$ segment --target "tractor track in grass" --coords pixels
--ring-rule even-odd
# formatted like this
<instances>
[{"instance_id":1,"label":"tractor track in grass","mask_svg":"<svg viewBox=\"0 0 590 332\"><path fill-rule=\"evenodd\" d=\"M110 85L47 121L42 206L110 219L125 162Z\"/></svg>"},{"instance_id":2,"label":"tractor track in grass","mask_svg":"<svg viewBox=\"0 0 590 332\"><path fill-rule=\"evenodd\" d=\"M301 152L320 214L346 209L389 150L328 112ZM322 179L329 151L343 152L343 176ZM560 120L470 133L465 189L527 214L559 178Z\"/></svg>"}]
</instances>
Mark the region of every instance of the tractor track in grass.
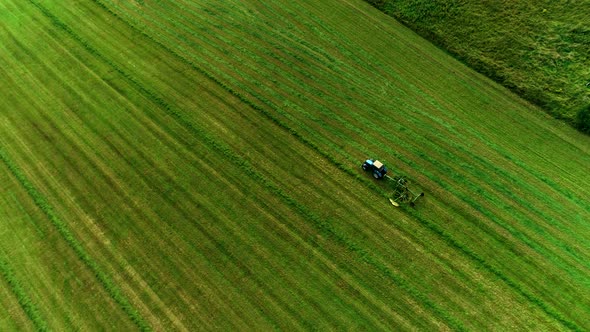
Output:
<instances>
[{"instance_id":1,"label":"tractor track in grass","mask_svg":"<svg viewBox=\"0 0 590 332\"><path fill-rule=\"evenodd\" d=\"M168 49L162 44L156 41L145 32L138 29L138 32L150 39L165 49L170 53L181 58L197 70L209 77L231 93L235 95L253 108L257 110L284 129L290 132L295 136L301 139L304 143L320 153L324 157L332 162L336 166L341 169L345 166L329 156L313 143L305 138L295 131L273 117L259 106L253 103L241 94L219 81L214 77L200 68L196 67L196 65L174 51ZM568 322L556 317L554 312L548 311L548 306L540 306L546 313L567 325ZM491 270L494 274L498 275L499 271L497 270ZM517 284L512 283L508 283L509 286L513 287ZM476 262L481 263L482 259L476 260ZM117 16L115 13L108 9L113 15ZM500 278L501 280L505 281L508 279ZM490 268L490 266L486 266L486 268ZM468 256L473 258L473 256L469 255ZM525 297L530 300L530 297ZM349 170L347 173L351 173Z\"/></svg>"},{"instance_id":2,"label":"tractor track in grass","mask_svg":"<svg viewBox=\"0 0 590 332\"><path fill-rule=\"evenodd\" d=\"M406 86L410 87L412 91L416 91L421 96L427 100L440 111L444 113L444 109L428 94L421 89L410 82L400 75L395 75L395 71L391 70L387 74L394 74L394 78L396 82L402 82ZM377 68L387 68L388 66L364 51L360 47L357 51L365 58L370 59L372 64L377 66ZM469 133L475 137L477 137L483 142L489 144L490 140L485 138L483 138L468 125L462 122L459 122L460 128L469 130ZM509 154L501 150L496 146L488 145L492 148L503 155L504 157L509 158ZM342 37L342 43L336 43L336 46L352 44L352 41ZM517 165L528 171L529 169L522 161ZM420 110L420 108L414 109L427 117L431 115ZM325 26L325 23L321 21L316 21L319 26ZM332 30L327 30L334 35L340 35ZM538 174L532 174L537 178L544 178ZM565 192L560 192L568 197L572 195ZM560 191L559 187L553 186L558 191ZM452 118L456 121L461 121L454 117ZM371 94L372 92L368 90L366 93ZM581 206L587 206L585 203ZM358 59L362 57L354 57ZM313 18L313 15L309 16ZM579 203L581 202L577 201L575 202ZM416 49L417 54L419 53Z\"/></svg>"}]
</instances>

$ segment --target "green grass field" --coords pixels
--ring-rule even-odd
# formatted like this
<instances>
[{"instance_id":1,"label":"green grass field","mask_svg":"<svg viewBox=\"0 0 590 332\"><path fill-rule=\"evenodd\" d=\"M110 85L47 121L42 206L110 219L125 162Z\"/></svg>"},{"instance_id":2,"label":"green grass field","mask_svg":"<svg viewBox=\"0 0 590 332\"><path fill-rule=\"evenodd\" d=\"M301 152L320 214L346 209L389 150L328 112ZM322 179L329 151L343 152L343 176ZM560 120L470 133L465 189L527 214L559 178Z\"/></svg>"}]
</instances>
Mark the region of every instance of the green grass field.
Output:
<instances>
[{"instance_id":1,"label":"green grass field","mask_svg":"<svg viewBox=\"0 0 590 332\"><path fill-rule=\"evenodd\" d=\"M363 1L248 1L88 0L69 3L35 0L0 2L0 168L0 330L328 330L590 330L590 174L590 139L544 114L501 87L464 66ZM380 158L396 174L407 174L426 195L415 207L394 208L387 199L391 190L362 171L359 164L367 157Z\"/></svg>"},{"instance_id":2,"label":"green grass field","mask_svg":"<svg viewBox=\"0 0 590 332\"><path fill-rule=\"evenodd\" d=\"M590 106L590 59L587 55L590 42L590 29L586 20L590 13L590 7L586 1L575 1L571 2L555 1L518 0L499 2L485 1L433 0L364 0L409 25L421 34L457 56L473 68L511 89L526 99L538 105L555 117L566 121L590 134L590 121L581 122L577 114Z\"/></svg>"}]
</instances>

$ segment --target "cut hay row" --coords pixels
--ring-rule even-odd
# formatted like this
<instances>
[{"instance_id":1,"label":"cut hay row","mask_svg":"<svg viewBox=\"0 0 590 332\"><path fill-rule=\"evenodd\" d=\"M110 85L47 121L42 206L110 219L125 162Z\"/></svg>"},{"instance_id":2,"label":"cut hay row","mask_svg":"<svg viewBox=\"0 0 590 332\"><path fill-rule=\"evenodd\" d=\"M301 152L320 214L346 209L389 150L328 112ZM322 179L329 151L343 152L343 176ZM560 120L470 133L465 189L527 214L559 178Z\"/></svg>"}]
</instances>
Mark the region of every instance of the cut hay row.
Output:
<instances>
[{"instance_id":1,"label":"cut hay row","mask_svg":"<svg viewBox=\"0 0 590 332\"><path fill-rule=\"evenodd\" d=\"M113 283L109 276L105 274L74 236L58 215L56 215L52 206L48 203L46 199L31 183L20 169L8 156L5 151L0 150L0 159L23 187L34 201L38 208L42 210L50 221L73 251L77 254L80 259L95 275L97 279L105 288L110 295L123 309L138 326L141 330L150 330L143 319L131 305L121 292L119 288ZM37 324L37 319L33 319Z\"/></svg>"},{"instance_id":2,"label":"cut hay row","mask_svg":"<svg viewBox=\"0 0 590 332\"><path fill-rule=\"evenodd\" d=\"M17 299L18 303L28 318L37 330L42 331L47 331L47 325L45 321L40 315L36 305L31 300L15 276L7 262L0 258L0 275L5 283L8 285L8 289L13 293L12 295Z\"/></svg>"}]
</instances>

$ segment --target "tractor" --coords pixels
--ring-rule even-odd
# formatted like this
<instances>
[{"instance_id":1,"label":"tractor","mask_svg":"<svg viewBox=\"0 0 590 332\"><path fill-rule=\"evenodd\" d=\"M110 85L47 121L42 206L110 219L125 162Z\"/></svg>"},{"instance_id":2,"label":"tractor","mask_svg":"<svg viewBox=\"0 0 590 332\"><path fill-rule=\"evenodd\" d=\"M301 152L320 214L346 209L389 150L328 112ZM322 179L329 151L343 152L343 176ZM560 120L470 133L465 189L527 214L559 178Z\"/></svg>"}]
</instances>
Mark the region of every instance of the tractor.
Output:
<instances>
[{"instance_id":1,"label":"tractor","mask_svg":"<svg viewBox=\"0 0 590 332\"><path fill-rule=\"evenodd\" d=\"M415 201L424 196L424 193L417 194L408 188L409 181L405 176L401 175L391 176L387 175L388 169L384 164L377 160L367 159L361 166L364 171L372 172L374 179L387 179L393 188L393 197L388 198L392 205L399 207L403 203L409 203L410 206L415 206Z\"/></svg>"},{"instance_id":2,"label":"tractor","mask_svg":"<svg viewBox=\"0 0 590 332\"><path fill-rule=\"evenodd\" d=\"M387 168L380 161L371 159L367 159L362 165L363 170L372 172L374 178L377 179L383 179L387 173Z\"/></svg>"}]
</instances>

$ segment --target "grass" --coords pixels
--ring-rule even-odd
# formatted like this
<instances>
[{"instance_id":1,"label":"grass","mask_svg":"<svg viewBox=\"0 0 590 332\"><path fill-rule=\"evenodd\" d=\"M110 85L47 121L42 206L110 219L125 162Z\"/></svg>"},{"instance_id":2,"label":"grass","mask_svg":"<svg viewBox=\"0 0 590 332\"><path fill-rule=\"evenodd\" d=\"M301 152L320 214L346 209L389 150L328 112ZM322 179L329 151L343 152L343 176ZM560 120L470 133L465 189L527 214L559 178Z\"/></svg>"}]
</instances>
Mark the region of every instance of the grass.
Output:
<instances>
[{"instance_id":1,"label":"grass","mask_svg":"<svg viewBox=\"0 0 590 332\"><path fill-rule=\"evenodd\" d=\"M589 94L586 85L590 79L585 47L590 41L590 31L585 25L585 19L590 13L587 6L580 3L566 6L556 2L543 2L524 0L498 4L454 1L382 1L366 0L382 11L399 19L417 31L422 35L438 44L478 71L492 78L528 100L540 106L556 118L565 120L572 124L576 124L576 114L590 104Z\"/></svg>"},{"instance_id":2,"label":"grass","mask_svg":"<svg viewBox=\"0 0 590 332\"><path fill-rule=\"evenodd\" d=\"M0 204L3 220L25 221L12 227L36 244L15 257L8 250L20 239L7 232L0 262L5 262L4 282L14 290L4 304L21 313L11 324L61 329L334 329L451 329L455 330L514 329L584 330L590 306L588 295L588 217L586 164L590 158L585 137L539 113L533 107L469 69L362 2L294 3L156 1L120 2L105 0L86 1L71 5L33 1L3 3L0 55L3 64L0 149L4 175L18 199ZM390 207L387 186L375 181L358 167L365 157L382 158L395 173L405 173L427 194L416 209ZM40 251L44 257L22 265L20 257L36 257ZM72 284L70 270L80 274L80 281ZM30 274L29 266L44 272Z\"/></svg>"}]
</instances>

